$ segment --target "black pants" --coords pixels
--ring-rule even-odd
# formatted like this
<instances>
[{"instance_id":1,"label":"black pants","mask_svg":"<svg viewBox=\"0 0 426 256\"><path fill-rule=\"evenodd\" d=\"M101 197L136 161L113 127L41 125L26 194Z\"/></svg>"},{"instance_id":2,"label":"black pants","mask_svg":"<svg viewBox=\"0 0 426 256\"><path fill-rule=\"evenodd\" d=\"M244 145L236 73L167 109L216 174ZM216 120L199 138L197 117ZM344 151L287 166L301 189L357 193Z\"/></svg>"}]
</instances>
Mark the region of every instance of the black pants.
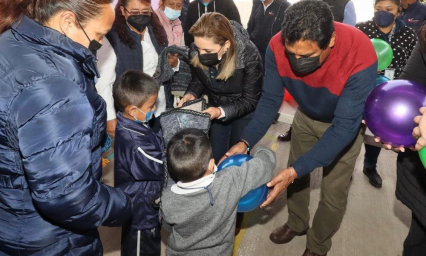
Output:
<instances>
[{"instance_id":1,"label":"black pants","mask_svg":"<svg viewBox=\"0 0 426 256\"><path fill-rule=\"evenodd\" d=\"M127 224L122 226L121 256L160 256L161 252L161 226L151 229L140 230L140 253L141 254L137 255L137 246L138 230Z\"/></svg>"},{"instance_id":2,"label":"black pants","mask_svg":"<svg viewBox=\"0 0 426 256\"><path fill-rule=\"evenodd\" d=\"M422 225L422 224L413 213L412 215L412 221L410 229L407 237L404 243L404 251L403 256L422 256L426 255L426 227Z\"/></svg>"},{"instance_id":3,"label":"black pants","mask_svg":"<svg viewBox=\"0 0 426 256\"><path fill-rule=\"evenodd\" d=\"M210 139L212 147L213 152L213 156L217 165L217 162L224 156L228 149L237 143L241 138L243 132L245 128L252 119L252 114L227 122L222 122L219 120L213 120L210 131Z\"/></svg>"}]
</instances>

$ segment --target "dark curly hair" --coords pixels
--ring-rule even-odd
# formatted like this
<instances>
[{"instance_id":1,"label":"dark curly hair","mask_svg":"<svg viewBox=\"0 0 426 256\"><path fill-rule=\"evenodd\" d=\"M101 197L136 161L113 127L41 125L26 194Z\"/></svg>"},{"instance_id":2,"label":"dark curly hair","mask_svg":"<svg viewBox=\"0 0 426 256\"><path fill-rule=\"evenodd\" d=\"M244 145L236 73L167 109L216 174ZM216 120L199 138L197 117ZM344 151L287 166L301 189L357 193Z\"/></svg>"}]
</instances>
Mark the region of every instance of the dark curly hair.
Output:
<instances>
[{"instance_id":1,"label":"dark curly hair","mask_svg":"<svg viewBox=\"0 0 426 256\"><path fill-rule=\"evenodd\" d=\"M113 25L113 29L115 30L119 37L121 42L132 49L134 49L136 44L135 40L128 33L126 20L121 11L120 6L126 6L130 0L119 0L116 6L115 11L115 15L116 17ZM153 27L153 31L159 45L163 46L167 45L168 41L166 32L162 26L158 17L155 12L151 12L151 24ZM145 2L151 5L151 0L138 0L141 2Z\"/></svg>"},{"instance_id":2,"label":"dark curly hair","mask_svg":"<svg viewBox=\"0 0 426 256\"><path fill-rule=\"evenodd\" d=\"M285 12L285 13L282 25L282 43L292 45L296 42L302 40L308 40L316 42L321 49L326 49L332 37L334 30L334 17L327 3L326 3L321 0L302 0L289 7Z\"/></svg>"}]
</instances>

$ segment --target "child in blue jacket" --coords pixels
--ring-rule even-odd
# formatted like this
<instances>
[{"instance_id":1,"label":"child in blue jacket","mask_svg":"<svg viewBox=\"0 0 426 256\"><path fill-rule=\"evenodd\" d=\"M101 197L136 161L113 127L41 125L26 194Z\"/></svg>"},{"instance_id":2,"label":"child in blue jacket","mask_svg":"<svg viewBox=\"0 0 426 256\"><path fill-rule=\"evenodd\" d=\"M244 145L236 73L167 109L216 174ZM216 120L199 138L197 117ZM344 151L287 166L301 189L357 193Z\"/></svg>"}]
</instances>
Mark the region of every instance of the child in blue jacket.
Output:
<instances>
[{"instance_id":1,"label":"child in blue jacket","mask_svg":"<svg viewBox=\"0 0 426 256\"><path fill-rule=\"evenodd\" d=\"M132 205L132 215L129 221L123 225L122 232L121 255L160 255L161 241L159 215L159 211L154 205L154 201L161 192L164 178L164 169L163 162L166 157L164 152L165 146L160 126L155 124L155 120L152 120L159 88L154 79L138 70L129 70L123 74L114 86L113 96L117 110L117 117L118 121L114 148L115 160L114 170L115 186L120 188L131 197Z\"/></svg>"}]
</instances>

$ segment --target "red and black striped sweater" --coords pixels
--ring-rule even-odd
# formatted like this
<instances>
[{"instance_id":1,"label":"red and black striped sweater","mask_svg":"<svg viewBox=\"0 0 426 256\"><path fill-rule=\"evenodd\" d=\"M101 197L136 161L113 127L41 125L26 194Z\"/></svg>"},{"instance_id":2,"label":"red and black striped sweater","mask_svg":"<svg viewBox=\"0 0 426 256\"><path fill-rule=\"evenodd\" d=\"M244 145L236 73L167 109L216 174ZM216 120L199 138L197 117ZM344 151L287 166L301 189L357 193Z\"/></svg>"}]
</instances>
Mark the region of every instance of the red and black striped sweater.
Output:
<instances>
[{"instance_id":1,"label":"red and black striped sweater","mask_svg":"<svg viewBox=\"0 0 426 256\"><path fill-rule=\"evenodd\" d=\"M256 144L264 135L270 126L280 107L284 96L284 88L286 88L299 105L299 110L308 116L315 120L332 124L312 149L296 161L293 165L299 177L306 175L318 167L322 167L331 164L341 151L351 143L360 129L365 101L370 92L374 89L377 72L377 59L375 51L368 37L359 30L351 26L335 22L336 40L328 58L319 69L307 75L296 74L292 69L285 53L285 47L282 42L280 32L271 39L265 58L265 74L262 96L258 104L252 120L245 130L242 137L252 145Z\"/></svg>"}]
</instances>

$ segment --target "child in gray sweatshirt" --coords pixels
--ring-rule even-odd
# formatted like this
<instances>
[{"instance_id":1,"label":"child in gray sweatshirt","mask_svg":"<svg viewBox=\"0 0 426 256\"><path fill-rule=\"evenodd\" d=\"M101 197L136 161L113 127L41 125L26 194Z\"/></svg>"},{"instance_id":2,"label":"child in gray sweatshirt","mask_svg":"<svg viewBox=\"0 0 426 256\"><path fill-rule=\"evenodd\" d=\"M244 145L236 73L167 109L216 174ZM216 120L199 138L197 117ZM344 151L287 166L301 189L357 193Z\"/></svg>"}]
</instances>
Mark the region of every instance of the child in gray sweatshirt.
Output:
<instances>
[{"instance_id":1,"label":"child in gray sweatshirt","mask_svg":"<svg viewBox=\"0 0 426 256\"><path fill-rule=\"evenodd\" d=\"M275 167L276 161L274 152L265 148L257 148L253 159L238 167L234 166L217 173L209 140L206 134L200 130L191 128L183 130L174 135L168 144L167 155L168 170L171 176L179 182L163 191L161 212L165 229L171 233L167 243L166 255L204 256L209 255L219 255L224 256L232 254L234 240L237 206L240 199L248 192L266 183L272 179L272 172Z\"/></svg>"}]
</instances>

